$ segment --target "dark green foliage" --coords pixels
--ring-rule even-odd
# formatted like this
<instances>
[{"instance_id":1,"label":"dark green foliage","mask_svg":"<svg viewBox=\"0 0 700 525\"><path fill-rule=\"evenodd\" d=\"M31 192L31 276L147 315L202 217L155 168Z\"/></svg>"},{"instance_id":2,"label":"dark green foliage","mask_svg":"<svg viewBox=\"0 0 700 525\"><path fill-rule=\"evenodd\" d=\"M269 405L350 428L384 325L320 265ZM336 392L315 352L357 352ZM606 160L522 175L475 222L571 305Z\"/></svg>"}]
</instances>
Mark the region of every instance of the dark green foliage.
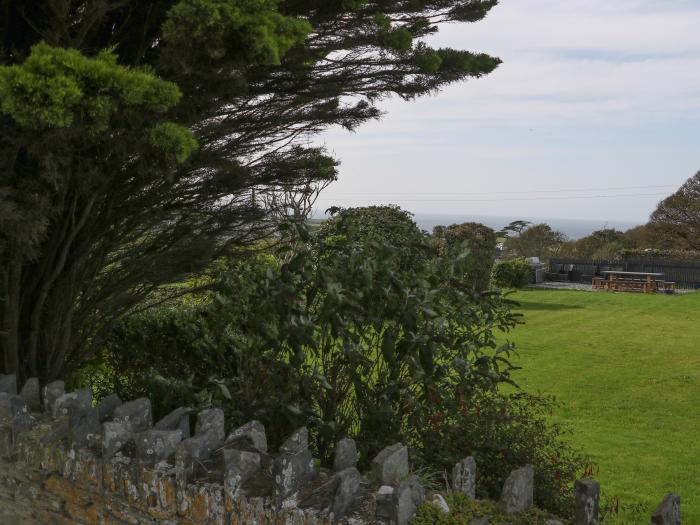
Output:
<instances>
[{"instance_id":1,"label":"dark green foliage","mask_svg":"<svg viewBox=\"0 0 700 525\"><path fill-rule=\"evenodd\" d=\"M282 57L293 46L301 43L312 28L308 21L282 15L278 10L280 0L240 0L236 2L221 0L180 0L168 12L166 21L163 25L163 35L165 42L178 50L189 49L189 53L185 60L200 57L206 60L216 59L230 61L233 55L235 61L242 63L253 63L265 65L279 65Z\"/></svg>"},{"instance_id":2,"label":"dark green foliage","mask_svg":"<svg viewBox=\"0 0 700 525\"><path fill-rule=\"evenodd\" d=\"M678 261L700 261L700 250L665 249L646 248L644 249L623 249L620 254L621 261L647 259L651 261L657 260Z\"/></svg>"},{"instance_id":3,"label":"dark green foliage","mask_svg":"<svg viewBox=\"0 0 700 525\"><path fill-rule=\"evenodd\" d=\"M581 477L590 463L567 443L561 428L551 423L549 417L556 406L552 399L529 395L519 391L509 394L484 390L461 393L452 398L435 398L420 440L423 445L422 462L450 472L454 464L469 455L474 455L478 470L477 497L498 499L503 483L511 471L527 464L533 464L535 473L535 499L537 505L563 516L571 515L573 500L573 482Z\"/></svg>"},{"instance_id":4,"label":"dark green foliage","mask_svg":"<svg viewBox=\"0 0 700 525\"><path fill-rule=\"evenodd\" d=\"M292 429L303 424L310 426L315 453L329 463L336 441L348 435L357 437L363 465L390 441L409 443L415 465L429 472L448 468L468 454L474 454L480 467L480 496L496 497L508 472L527 463L535 464L539 504L562 513L569 509L571 482L583 469L583 461L560 440L561 429L547 424L551 401L521 394L501 394L499 386L510 383L510 344L504 344L499 333L509 331L518 320L508 300L497 293L474 294L471 283L459 279L464 271L462 254L446 259L419 258L407 266L402 245L418 238L409 218L396 209L341 213L317 238L301 232L310 244L282 266L267 257L250 257L225 269L213 292L177 308L151 311L128 319L117 327L96 366L89 373L105 393L115 389L126 398L150 395L160 415L180 405L223 407L232 426L257 418L267 424L272 443L280 443ZM378 231L358 227L382 211L397 219L393 245L381 241ZM353 237L360 230L368 235Z\"/></svg>"},{"instance_id":5,"label":"dark green foliage","mask_svg":"<svg viewBox=\"0 0 700 525\"><path fill-rule=\"evenodd\" d=\"M480 223L465 223L460 225L455 224L447 227L439 226L434 229L433 236L439 256L444 260L455 260L454 270L459 274L459 278L470 284L474 293L478 293L488 289L491 277L491 273L496 257L496 248L497 240L495 231Z\"/></svg>"},{"instance_id":6,"label":"dark green foliage","mask_svg":"<svg viewBox=\"0 0 700 525\"><path fill-rule=\"evenodd\" d=\"M417 268L433 255L426 234L417 227L410 213L396 206L371 206L352 208L331 208L331 218L324 222L317 233L318 241L315 248L321 252L320 257L327 255L326 259L339 260L337 256L341 252L345 257L353 250L373 249L375 243L383 243L401 250L400 267L407 270Z\"/></svg>"},{"instance_id":7,"label":"dark green foliage","mask_svg":"<svg viewBox=\"0 0 700 525\"><path fill-rule=\"evenodd\" d=\"M155 415L159 417L180 406L201 407L219 406L225 409L228 424L234 426L257 418L270 426L269 438L278 445L287 434L304 422L309 412L301 413L304 370L298 359L291 358L282 336L291 331L304 338L304 326L289 326L297 322L293 307L303 286L296 275L281 271L274 259L262 256L249 256L224 269L216 287L217 293L200 296L195 300L147 311L124 319L113 332L99 358L82 372L84 380L94 385L98 396L115 391L126 400L146 395L152 398Z\"/></svg>"},{"instance_id":8,"label":"dark green foliage","mask_svg":"<svg viewBox=\"0 0 700 525\"><path fill-rule=\"evenodd\" d=\"M176 159L179 164L183 162L197 149L198 144L189 130L172 123L163 123L157 125L152 128L149 134L149 143L162 152L168 154Z\"/></svg>"},{"instance_id":9,"label":"dark green foliage","mask_svg":"<svg viewBox=\"0 0 700 525\"><path fill-rule=\"evenodd\" d=\"M175 385L190 384L190 392L177 402L212 402L225 407L233 424L256 418L271 424L278 439L302 421L313 428L318 453L328 461L336 440L347 435L361 435L361 452L365 462L392 439L418 443L417 428L425 424L426 404L434 396L452 396L457 391L491 389L509 377L508 345L498 345L495 332L512 328L516 321L507 303L497 293L474 297L469 286L445 278L440 265L427 258L406 267L404 247L371 240L320 236L312 250L304 251L279 268L254 259L225 274L211 303L193 316L191 311L147 314L121 324L107 346L107 366L117 387L129 395L146 394L154 378L164 377ZM355 231L350 214L341 219L347 231ZM214 392L210 399L201 392Z\"/></svg>"},{"instance_id":10,"label":"dark green foliage","mask_svg":"<svg viewBox=\"0 0 700 525\"><path fill-rule=\"evenodd\" d=\"M33 129L79 127L86 133L96 133L106 131L117 111L144 111L153 114L166 112L180 100L181 93L175 84L162 81L146 71L132 70L117 64L117 56L107 51L102 52L94 58L88 58L75 50L54 48L42 43L33 47L25 63L0 67L0 112L7 114L23 127Z\"/></svg>"},{"instance_id":11,"label":"dark green foliage","mask_svg":"<svg viewBox=\"0 0 700 525\"><path fill-rule=\"evenodd\" d=\"M650 224L656 227L661 237L673 240L680 244L674 247L687 250L700 250L700 172L689 179L672 195L660 202L650 219Z\"/></svg>"},{"instance_id":12,"label":"dark green foliage","mask_svg":"<svg viewBox=\"0 0 700 525\"><path fill-rule=\"evenodd\" d=\"M196 308L178 307L153 308L144 313L135 314L122 321L115 329L95 365L83 369L82 375L86 382L91 385L98 399L115 391L122 399L134 399L147 395L151 398L154 412L159 418L180 405L194 406L198 404L196 387L201 387L207 384L213 365L208 347L206 327L201 321L201 314Z\"/></svg>"},{"instance_id":13,"label":"dark green foliage","mask_svg":"<svg viewBox=\"0 0 700 525\"><path fill-rule=\"evenodd\" d=\"M376 102L391 94L408 99L434 92L449 83L489 73L499 65L499 59L466 51L431 49L422 41L438 30L438 22L472 22L482 19L497 2L472 0L387 1L335 0L158 0L152 1L0 0L0 301L0 371L50 379L66 375L98 352L104 340L123 315L153 298L153 292L222 256L230 257L270 233L274 220L265 194L334 179L336 163L321 149L308 147L314 135L335 124L351 129L380 115Z\"/></svg>"},{"instance_id":14,"label":"dark green foliage","mask_svg":"<svg viewBox=\"0 0 700 525\"><path fill-rule=\"evenodd\" d=\"M429 502L422 505L416 517L411 521L411 525L463 525L471 523L472 519L488 516L490 525L543 525L552 515L535 507L515 515L505 515L501 513L496 504L490 501L471 501L464 495L459 493L445 497L450 509L450 514L445 513Z\"/></svg>"},{"instance_id":15,"label":"dark green foliage","mask_svg":"<svg viewBox=\"0 0 700 525\"><path fill-rule=\"evenodd\" d=\"M621 250L625 248L625 234L615 229L605 229L594 232L586 237L565 243L560 247L559 256L587 260L614 260L619 258Z\"/></svg>"},{"instance_id":16,"label":"dark green foliage","mask_svg":"<svg viewBox=\"0 0 700 525\"><path fill-rule=\"evenodd\" d=\"M543 261L547 261L553 256L557 254L562 244L566 241L566 237L563 233L554 230L548 225L543 223L528 226L516 235L507 237L504 244L503 255L507 257L538 257Z\"/></svg>"},{"instance_id":17,"label":"dark green foliage","mask_svg":"<svg viewBox=\"0 0 700 525\"><path fill-rule=\"evenodd\" d=\"M524 287L531 282L533 275L533 267L527 259L523 258L516 258L498 262L493 269L492 279L495 286L503 288L510 288L514 289Z\"/></svg>"},{"instance_id":18,"label":"dark green foliage","mask_svg":"<svg viewBox=\"0 0 700 525\"><path fill-rule=\"evenodd\" d=\"M415 256L410 266L405 255L411 251L410 236L407 246L351 239L322 238L321 257L326 263L317 270L308 299L313 298L317 336L311 349L318 372L327 379L332 389L319 388L317 395L323 427L320 436L328 447L344 434L359 435L363 457L366 461L385 443L395 438L414 443L416 436L414 432L425 424L426 403L433 395L451 395L459 388L488 389L509 378L509 365L506 359L511 346L496 344L495 332L509 330L516 323L507 303L498 295L473 296L469 285L455 278L454 266L460 263L459 257L438 262Z\"/></svg>"}]
</instances>

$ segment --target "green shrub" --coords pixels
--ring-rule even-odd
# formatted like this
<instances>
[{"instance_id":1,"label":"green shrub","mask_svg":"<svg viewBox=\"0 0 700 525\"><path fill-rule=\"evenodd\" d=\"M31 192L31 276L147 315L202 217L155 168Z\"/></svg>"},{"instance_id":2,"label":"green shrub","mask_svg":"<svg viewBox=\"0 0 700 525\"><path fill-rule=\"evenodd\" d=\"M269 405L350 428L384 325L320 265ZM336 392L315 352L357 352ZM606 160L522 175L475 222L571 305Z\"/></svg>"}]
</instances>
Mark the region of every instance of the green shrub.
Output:
<instances>
[{"instance_id":1,"label":"green shrub","mask_svg":"<svg viewBox=\"0 0 700 525\"><path fill-rule=\"evenodd\" d=\"M478 470L477 496L481 498L498 498L504 482L511 471L528 464L533 464L535 473L535 499L537 505L563 516L568 516L572 510L574 481L583 476L590 462L566 443L562 428L550 422L549 417L555 406L553 399L530 395L519 391L508 393L481 391L459 395L455 398L433 400L432 411L426 418L428 425L422 427L420 462L450 472L455 463L470 455L474 456Z\"/></svg>"},{"instance_id":2,"label":"green shrub","mask_svg":"<svg viewBox=\"0 0 700 525\"><path fill-rule=\"evenodd\" d=\"M84 372L94 386L98 397L114 391L126 400L148 395L152 400L155 417L159 418L180 405L198 408L216 406L225 409L228 424L233 426L257 418L271 426L270 438L273 444L281 442L285 435L305 421L290 409L300 398L298 387L302 381L293 363L280 352L276 339L282 319L287 319L287 305L296 298L297 288L278 286L265 290L269 283L279 275L279 269L272 258L259 256L248 258L227 269L218 280L216 292L196 301L187 301L130 316L114 330L97 363Z\"/></svg>"},{"instance_id":3,"label":"green shrub","mask_svg":"<svg viewBox=\"0 0 700 525\"><path fill-rule=\"evenodd\" d=\"M470 501L464 494L456 493L445 497L451 512L446 514L430 502L421 506L415 518L411 521L411 525L462 525L471 523L473 519L486 516L490 518L488 522L491 525L527 525L544 524L546 520L554 517L550 514L535 507L514 515L505 515L501 513L496 504L490 501Z\"/></svg>"},{"instance_id":4,"label":"green shrub","mask_svg":"<svg viewBox=\"0 0 700 525\"><path fill-rule=\"evenodd\" d=\"M200 373L207 373L208 359L207 351L200 342L205 339L205 330L199 321L198 312L180 305L179 307L161 308L130 316L116 327L100 357L98 364L83 371L88 377L98 399L114 391L123 399L133 399L146 395L151 397L154 411L157 417L178 406L195 404L191 389L191 383L196 376L195 364L200 363ZM186 361L180 358L183 349L188 349Z\"/></svg>"},{"instance_id":5,"label":"green shrub","mask_svg":"<svg viewBox=\"0 0 700 525\"><path fill-rule=\"evenodd\" d=\"M557 481L568 482L579 465L572 454L557 441L559 430L550 430L541 414L547 407L538 399L499 394L499 385L510 382L512 344L503 344L498 333L509 331L518 321L511 302L497 292L475 294L471 274L464 271L468 255L448 249L441 257L414 258L409 265L402 246L346 234L357 230L347 214L338 235L322 234L284 265L265 257L252 257L223 272L205 303L193 300L177 307L136 314L117 327L94 372L103 393L114 389L126 398L150 395L158 417L179 405L223 407L230 427L258 418L266 425L273 448L297 426L309 426L315 454L329 464L337 440L346 436L357 437L363 467L385 445L399 440L410 445L414 466L428 472L449 467L469 453L476 456L481 469L480 491L493 496L509 471L532 462L538 472L538 500L558 510L567 496Z\"/></svg>"},{"instance_id":6,"label":"green shrub","mask_svg":"<svg viewBox=\"0 0 700 525\"><path fill-rule=\"evenodd\" d=\"M404 250L391 244L347 237L320 236L311 247L278 268L254 259L223 275L211 304L199 309L161 310L134 316L117 328L105 351L110 374L102 372L102 379L126 398L157 391L160 412L182 403L201 405L209 403L224 407L231 425L255 418L270 424L280 439L295 425L306 424L312 428L317 452L328 461L337 440L346 435L360 435L361 456L365 462L389 442L416 438L414 428L425 424L425 402L433 395L450 396L458 389L484 390L508 379L510 366L506 360L511 346L496 344L496 332L511 329L517 323L509 302L495 293L474 297L470 286L444 274L449 265L426 258L407 264ZM353 231L352 219L344 216L344 231Z\"/></svg>"},{"instance_id":7,"label":"green shrub","mask_svg":"<svg viewBox=\"0 0 700 525\"><path fill-rule=\"evenodd\" d=\"M347 255L348 250L373 250L373 243L379 243L402 250L399 259L399 269L404 270L414 269L424 263L432 254L427 235L418 228L410 213L396 206L375 206L351 208L331 208L331 217L322 224L317 233L315 247L329 264L334 260L343 260L338 254Z\"/></svg>"},{"instance_id":8,"label":"green shrub","mask_svg":"<svg viewBox=\"0 0 700 525\"><path fill-rule=\"evenodd\" d=\"M528 260L524 258L516 258L514 259L499 262L493 269L492 280L495 286L503 288L520 288L524 287L531 282L533 271L532 266Z\"/></svg>"},{"instance_id":9,"label":"green shrub","mask_svg":"<svg viewBox=\"0 0 700 525\"><path fill-rule=\"evenodd\" d=\"M433 231L433 238L439 258L453 265L460 274L460 279L469 284L473 292L481 292L488 289L492 270L496 257L497 236L494 230L482 224L476 223L464 223L436 227Z\"/></svg>"}]
</instances>

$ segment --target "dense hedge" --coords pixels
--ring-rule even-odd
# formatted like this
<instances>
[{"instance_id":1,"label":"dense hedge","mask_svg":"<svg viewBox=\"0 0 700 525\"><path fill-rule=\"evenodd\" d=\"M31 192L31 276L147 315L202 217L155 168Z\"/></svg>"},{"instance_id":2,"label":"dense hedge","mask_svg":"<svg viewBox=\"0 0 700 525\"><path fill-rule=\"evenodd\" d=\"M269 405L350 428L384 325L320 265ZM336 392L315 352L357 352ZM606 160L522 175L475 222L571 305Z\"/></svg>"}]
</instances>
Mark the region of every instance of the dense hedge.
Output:
<instances>
[{"instance_id":1,"label":"dense hedge","mask_svg":"<svg viewBox=\"0 0 700 525\"><path fill-rule=\"evenodd\" d=\"M534 270L530 262L524 258L516 258L514 259L502 261L495 265L492 277L494 285L498 287L515 289L527 286L532 280Z\"/></svg>"},{"instance_id":2,"label":"dense hedge","mask_svg":"<svg viewBox=\"0 0 700 525\"><path fill-rule=\"evenodd\" d=\"M437 254L426 249L423 237L414 225L403 230L390 244L373 235L356 235L364 218L346 212L308 241L306 248L282 265L283 258L255 255L224 270L212 283L212 291L195 301L173 304L134 315L117 327L99 359L85 373L91 376L102 393L114 390L127 399L147 394L154 400L157 417L180 405L224 408L230 426L257 419L266 424L273 447L302 423L310 428L314 453L329 464L336 441L345 436L357 437L363 466L389 441L408 443L417 468L440 472L470 454L478 458L481 496L496 496L508 471L532 462L538 474L538 503L560 514L571 502L570 486L584 463L560 438L560 430L546 423L549 401L523 395L501 393L502 385L511 385L509 357L514 348L502 337L519 321L510 301L497 292L475 293L475 272L467 266L477 262L474 250L457 242ZM402 239L418 250L415 257L407 258ZM490 251L491 235L484 231L483 255Z\"/></svg>"},{"instance_id":3,"label":"dense hedge","mask_svg":"<svg viewBox=\"0 0 700 525\"><path fill-rule=\"evenodd\" d=\"M497 255L497 237L494 230L482 224L476 223L464 223L436 227L433 231L433 238L439 257L443 260L456 261L455 268L461 274L460 278L471 286L473 292L482 292L488 290L493 266Z\"/></svg>"}]
</instances>

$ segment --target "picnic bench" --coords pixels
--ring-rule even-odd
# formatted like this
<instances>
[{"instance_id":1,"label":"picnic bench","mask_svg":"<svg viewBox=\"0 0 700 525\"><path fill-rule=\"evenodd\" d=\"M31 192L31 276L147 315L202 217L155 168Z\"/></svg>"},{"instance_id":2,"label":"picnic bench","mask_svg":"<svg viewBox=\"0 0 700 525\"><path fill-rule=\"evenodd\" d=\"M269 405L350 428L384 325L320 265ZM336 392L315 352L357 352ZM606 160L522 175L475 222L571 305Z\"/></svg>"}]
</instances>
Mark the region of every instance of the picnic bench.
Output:
<instances>
[{"instance_id":1,"label":"picnic bench","mask_svg":"<svg viewBox=\"0 0 700 525\"><path fill-rule=\"evenodd\" d=\"M669 290L675 291L675 283L662 280L665 274L652 272L636 272L612 270L602 272L603 277L594 277L592 281L593 287L597 289L605 289L615 291L652 293Z\"/></svg>"}]
</instances>

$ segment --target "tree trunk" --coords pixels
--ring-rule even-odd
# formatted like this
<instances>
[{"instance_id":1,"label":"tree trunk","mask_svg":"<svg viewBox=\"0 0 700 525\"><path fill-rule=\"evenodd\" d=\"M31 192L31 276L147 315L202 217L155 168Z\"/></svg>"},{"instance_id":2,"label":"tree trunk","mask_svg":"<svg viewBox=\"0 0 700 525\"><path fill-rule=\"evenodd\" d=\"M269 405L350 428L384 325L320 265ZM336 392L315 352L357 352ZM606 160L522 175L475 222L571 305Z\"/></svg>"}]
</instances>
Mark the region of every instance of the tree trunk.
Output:
<instances>
[{"instance_id":1,"label":"tree trunk","mask_svg":"<svg viewBox=\"0 0 700 525\"><path fill-rule=\"evenodd\" d=\"M21 265L14 262L7 264L3 273L2 290L0 297L3 303L0 318L0 354L2 352L4 372L8 374L16 374L20 373L19 345L20 293Z\"/></svg>"}]
</instances>

